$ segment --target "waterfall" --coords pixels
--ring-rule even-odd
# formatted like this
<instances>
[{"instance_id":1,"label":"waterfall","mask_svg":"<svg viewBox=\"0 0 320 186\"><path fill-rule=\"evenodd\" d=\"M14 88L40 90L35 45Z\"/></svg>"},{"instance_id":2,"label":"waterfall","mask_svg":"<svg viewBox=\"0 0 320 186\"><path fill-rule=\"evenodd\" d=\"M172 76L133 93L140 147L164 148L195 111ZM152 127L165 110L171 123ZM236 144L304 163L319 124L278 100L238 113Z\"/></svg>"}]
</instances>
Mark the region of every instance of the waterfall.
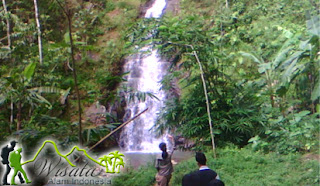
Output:
<instances>
[{"instance_id":1,"label":"waterfall","mask_svg":"<svg viewBox=\"0 0 320 186\"><path fill-rule=\"evenodd\" d=\"M131 88L134 90L144 92L150 92L158 98L159 100L148 97L144 102L132 102L127 105L127 110L126 114L128 118L130 118L147 108L149 110L130 123L125 127L120 135L120 143L124 150L128 152L134 151L151 152L160 152L158 145L162 142L167 142L167 140L164 136L157 138L154 133L150 130L154 125L157 119L157 115L164 105L164 101L166 98L165 92L159 89L162 87L160 82L166 73L168 68L169 63L161 60L156 50L152 50L151 47L146 46L137 54L129 58L124 66L125 72L131 72L127 77L127 82L126 86ZM151 8L148 9L145 15L145 18L159 18L161 15L166 5L165 0L155 0ZM146 54L145 54L146 51L152 51Z\"/></svg>"}]
</instances>

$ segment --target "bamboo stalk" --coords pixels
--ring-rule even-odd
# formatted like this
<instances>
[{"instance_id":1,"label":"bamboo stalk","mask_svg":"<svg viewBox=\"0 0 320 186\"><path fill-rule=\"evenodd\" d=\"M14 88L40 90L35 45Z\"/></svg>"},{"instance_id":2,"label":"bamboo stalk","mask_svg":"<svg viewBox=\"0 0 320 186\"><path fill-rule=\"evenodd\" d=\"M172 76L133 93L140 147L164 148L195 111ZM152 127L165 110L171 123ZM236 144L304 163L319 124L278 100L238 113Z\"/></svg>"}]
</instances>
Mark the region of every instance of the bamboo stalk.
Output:
<instances>
[{"instance_id":1,"label":"bamboo stalk","mask_svg":"<svg viewBox=\"0 0 320 186\"><path fill-rule=\"evenodd\" d=\"M200 68L201 73L201 77L203 85L204 93L205 93L206 103L208 118L209 122L210 132L211 137L212 145L214 156L215 159L216 157L215 143L214 139L212 123L211 115L210 110L209 100L206 87L206 83L204 77L204 73L201 62L200 61L197 54L192 45L189 45L192 49Z\"/></svg>"}]
</instances>

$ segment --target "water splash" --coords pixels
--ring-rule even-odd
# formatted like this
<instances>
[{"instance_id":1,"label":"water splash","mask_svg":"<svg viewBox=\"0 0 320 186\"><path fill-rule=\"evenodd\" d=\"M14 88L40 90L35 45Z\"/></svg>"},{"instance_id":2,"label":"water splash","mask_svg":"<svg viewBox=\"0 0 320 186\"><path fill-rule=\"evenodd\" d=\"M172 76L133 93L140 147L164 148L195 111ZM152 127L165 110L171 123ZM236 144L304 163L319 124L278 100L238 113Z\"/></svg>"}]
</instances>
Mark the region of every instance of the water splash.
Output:
<instances>
[{"instance_id":1,"label":"water splash","mask_svg":"<svg viewBox=\"0 0 320 186\"><path fill-rule=\"evenodd\" d=\"M157 0L153 3L152 7L148 9L145 15L145 18L157 18L161 17L162 14L164 9L165 9L166 3L166 1L164 0Z\"/></svg>"}]
</instances>

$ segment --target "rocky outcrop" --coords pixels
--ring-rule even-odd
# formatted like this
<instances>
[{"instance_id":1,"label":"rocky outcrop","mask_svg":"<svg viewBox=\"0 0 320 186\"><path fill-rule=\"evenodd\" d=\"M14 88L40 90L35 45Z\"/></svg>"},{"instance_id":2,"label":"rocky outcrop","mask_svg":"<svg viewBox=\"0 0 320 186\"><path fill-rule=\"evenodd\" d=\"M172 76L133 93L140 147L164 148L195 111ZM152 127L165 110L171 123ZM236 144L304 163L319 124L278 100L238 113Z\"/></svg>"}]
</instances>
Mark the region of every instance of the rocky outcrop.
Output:
<instances>
[{"instance_id":1,"label":"rocky outcrop","mask_svg":"<svg viewBox=\"0 0 320 186\"><path fill-rule=\"evenodd\" d=\"M181 150L189 150L193 147L195 146L195 142L186 138L182 136L175 136L175 139L174 137L176 147Z\"/></svg>"},{"instance_id":2,"label":"rocky outcrop","mask_svg":"<svg viewBox=\"0 0 320 186\"><path fill-rule=\"evenodd\" d=\"M170 13L174 15L177 15L180 11L180 0L165 0L167 1L167 5L165 10L164 13Z\"/></svg>"},{"instance_id":3,"label":"rocky outcrop","mask_svg":"<svg viewBox=\"0 0 320 186\"><path fill-rule=\"evenodd\" d=\"M106 116L107 112L105 106L101 105L97 100L97 102L93 104L88 108L85 111L86 120L91 122L92 123L96 125L101 125L106 124Z\"/></svg>"}]
</instances>

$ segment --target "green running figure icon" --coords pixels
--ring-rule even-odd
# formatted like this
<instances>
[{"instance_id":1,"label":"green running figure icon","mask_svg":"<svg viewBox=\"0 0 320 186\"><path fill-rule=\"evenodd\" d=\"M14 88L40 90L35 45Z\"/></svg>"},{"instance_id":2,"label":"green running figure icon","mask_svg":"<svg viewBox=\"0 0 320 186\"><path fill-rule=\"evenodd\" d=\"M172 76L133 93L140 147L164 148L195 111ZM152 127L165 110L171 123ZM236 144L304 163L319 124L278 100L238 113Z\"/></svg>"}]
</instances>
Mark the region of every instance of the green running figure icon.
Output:
<instances>
[{"instance_id":1,"label":"green running figure icon","mask_svg":"<svg viewBox=\"0 0 320 186\"><path fill-rule=\"evenodd\" d=\"M27 184L32 182L27 178L27 176L25 172L22 167L21 162L21 154L22 148L18 148L16 151L12 151L9 156L10 166L14 169L14 173L11 180L11 185L18 185L16 184L15 183L15 178L18 172L20 172L22 173L25 180Z\"/></svg>"}]
</instances>

